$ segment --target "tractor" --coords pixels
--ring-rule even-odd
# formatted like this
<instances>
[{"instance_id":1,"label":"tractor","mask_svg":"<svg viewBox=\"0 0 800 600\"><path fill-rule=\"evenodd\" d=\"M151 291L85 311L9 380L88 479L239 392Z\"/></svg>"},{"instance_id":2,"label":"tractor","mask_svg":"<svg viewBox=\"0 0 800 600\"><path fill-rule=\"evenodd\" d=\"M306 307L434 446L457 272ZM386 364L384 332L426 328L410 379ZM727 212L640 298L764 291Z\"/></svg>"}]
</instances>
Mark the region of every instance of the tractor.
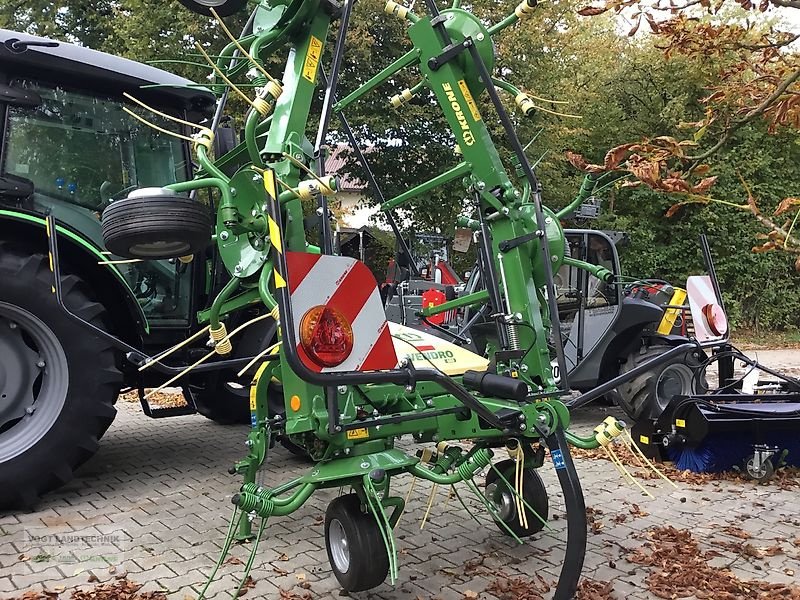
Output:
<instances>
[{"instance_id":1,"label":"tractor","mask_svg":"<svg viewBox=\"0 0 800 600\"><path fill-rule=\"evenodd\" d=\"M622 275L617 245L628 243L625 232L584 229L564 229L569 256L609 270L613 275L613 282L603 281L584 270L565 262L554 276L568 378L572 390L585 392L687 341L691 331L691 319L681 307L686 299L686 291L662 280L626 278ZM437 277L412 276L408 268L390 269L391 281L387 295L386 310L389 319L451 342L483 355L488 343L495 343L491 324L485 316L486 309L466 307L448 308L447 302L456 302L459 296L474 293L482 288L480 269L477 264L464 282L454 279L455 274L446 262L434 260L429 268ZM707 355L697 348L653 368L606 394L607 400L618 405L633 422L658 418L673 396L700 393L707 388L704 379L694 377L694 373ZM558 363L554 360L552 366L558 378Z\"/></svg>"},{"instance_id":2,"label":"tractor","mask_svg":"<svg viewBox=\"0 0 800 600\"><path fill-rule=\"evenodd\" d=\"M230 278L214 249L179 259L130 261L110 254L103 243L100 215L107 206L140 186L157 186L193 178L194 168L187 143L146 126L124 110L142 111L122 94L133 93L164 113L202 122L212 117L216 98L208 89L159 69L74 45L0 29L0 282L0 509L32 505L41 494L70 480L76 467L95 453L99 440L115 417L114 404L121 389L159 386L177 373L163 363L143 371L127 358L137 353L154 354L192 336L199 328L198 318ZM255 354L274 337L274 324L265 321L241 338L234 356L225 364L212 363L180 382L186 399L186 407L160 408L141 402L146 415L156 418L198 412L220 423L249 422L246 378L240 386L235 375L244 362L236 358ZM59 307L51 290L46 225L48 215L53 217L61 240L62 290L66 306L94 326L125 343L121 345L75 323ZM194 361L197 348L174 354L177 362ZM225 129L221 127L215 151L225 153ZM260 309L243 307L242 318ZM154 117L166 130L170 121Z\"/></svg>"}]
</instances>

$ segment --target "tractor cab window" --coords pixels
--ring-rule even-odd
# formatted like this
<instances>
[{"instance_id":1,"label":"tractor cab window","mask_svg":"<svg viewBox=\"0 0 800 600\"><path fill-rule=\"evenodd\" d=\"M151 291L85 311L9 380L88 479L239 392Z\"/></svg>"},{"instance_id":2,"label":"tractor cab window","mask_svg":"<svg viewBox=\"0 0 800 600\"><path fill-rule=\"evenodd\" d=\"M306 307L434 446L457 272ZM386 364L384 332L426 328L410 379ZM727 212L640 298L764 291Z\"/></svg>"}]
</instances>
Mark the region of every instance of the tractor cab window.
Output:
<instances>
[{"instance_id":1,"label":"tractor cab window","mask_svg":"<svg viewBox=\"0 0 800 600\"><path fill-rule=\"evenodd\" d=\"M77 230L99 247L103 246L100 217L104 208L137 187L158 186L188 179L189 173L183 142L146 126L124 112L122 101L72 91L28 81L16 81L13 85L34 90L43 100L38 107L10 107L5 132L2 173L31 180L36 193L23 207L41 213L53 212L56 218ZM190 307L191 270L169 261L148 261L143 263L126 263L118 265L149 319L164 325L187 323ZM163 120L149 114L144 117L162 127L173 129Z\"/></svg>"},{"instance_id":2,"label":"tractor cab window","mask_svg":"<svg viewBox=\"0 0 800 600\"><path fill-rule=\"evenodd\" d=\"M554 280L560 312L563 320L579 309L583 298L585 308L605 306L615 306L619 303L617 286L613 283L607 283L581 269L564 264L554 276ZM616 253L611 241L604 236L589 232L573 233L567 232L566 237L566 255L594 265L601 266L616 274L618 269L616 263Z\"/></svg>"}]
</instances>

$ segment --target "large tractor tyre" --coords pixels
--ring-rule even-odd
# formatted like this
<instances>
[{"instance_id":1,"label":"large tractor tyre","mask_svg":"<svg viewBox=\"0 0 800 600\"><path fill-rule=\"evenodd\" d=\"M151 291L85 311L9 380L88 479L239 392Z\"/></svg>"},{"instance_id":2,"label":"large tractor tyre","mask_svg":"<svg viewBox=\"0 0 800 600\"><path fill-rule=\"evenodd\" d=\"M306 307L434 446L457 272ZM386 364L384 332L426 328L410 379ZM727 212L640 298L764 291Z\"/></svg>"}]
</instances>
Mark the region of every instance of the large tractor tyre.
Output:
<instances>
[{"instance_id":1,"label":"large tractor tyre","mask_svg":"<svg viewBox=\"0 0 800 600\"><path fill-rule=\"evenodd\" d=\"M121 383L121 373L116 369L114 352L109 344L72 320L61 310L51 289L52 277L45 254L29 254L22 248L0 243L0 353L0 509L27 508L35 504L41 494L60 486L72 479L74 470L96 452L99 440L111 424L116 414L114 405ZM91 299L86 282L74 275L64 275L61 280L65 303L75 313L98 327L105 327L105 308Z\"/></svg>"},{"instance_id":2,"label":"large tractor tyre","mask_svg":"<svg viewBox=\"0 0 800 600\"><path fill-rule=\"evenodd\" d=\"M115 255L135 259L167 259L193 255L205 249L211 242L213 220L208 206L184 196L167 194L168 190L157 188L144 188L135 191L127 198L116 201L109 205L102 214L102 234L106 248Z\"/></svg>"},{"instance_id":3,"label":"large tractor tyre","mask_svg":"<svg viewBox=\"0 0 800 600\"><path fill-rule=\"evenodd\" d=\"M628 382L620 385L613 396L619 406L633 422L645 419L653 420L660 417L674 395L688 395L707 392L708 385L702 374L697 372L702 362L695 356L696 350L690 350L641 374ZM667 352L673 347L665 344L656 344L645 346L629 355L620 368L620 374L627 373L634 368Z\"/></svg>"}]
</instances>

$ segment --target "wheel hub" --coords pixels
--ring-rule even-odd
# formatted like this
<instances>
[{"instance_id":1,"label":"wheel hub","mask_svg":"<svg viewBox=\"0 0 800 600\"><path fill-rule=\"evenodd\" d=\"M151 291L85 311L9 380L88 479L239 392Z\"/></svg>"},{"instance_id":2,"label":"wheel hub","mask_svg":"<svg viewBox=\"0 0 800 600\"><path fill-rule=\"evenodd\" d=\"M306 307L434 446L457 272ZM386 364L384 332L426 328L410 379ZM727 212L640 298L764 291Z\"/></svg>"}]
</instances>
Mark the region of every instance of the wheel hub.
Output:
<instances>
[{"instance_id":1,"label":"wheel hub","mask_svg":"<svg viewBox=\"0 0 800 600\"><path fill-rule=\"evenodd\" d=\"M486 496L488 501L492 503L496 511L498 516L502 521L507 522L514 518L516 514L516 509L513 495L505 486L501 487L497 483L492 483L486 489Z\"/></svg>"},{"instance_id":2,"label":"wheel hub","mask_svg":"<svg viewBox=\"0 0 800 600\"><path fill-rule=\"evenodd\" d=\"M349 570L350 564L350 553L348 540L342 524L338 519L334 519L330 522L329 529L329 540L331 555L336 569L341 573L345 573Z\"/></svg>"},{"instance_id":3,"label":"wheel hub","mask_svg":"<svg viewBox=\"0 0 800 600\"><path fill-rule=\"evenodd\" d=\"M0 406L0 462L5 462L23 453L34 445L47 433L58 418L65 401L69 382L66 358L62 347L53 331L35 315L17 306L0 302Z\"/></svg>"},{"instance_id":4,"label":"wheel hub","mask_svg":"<svg viewBox=\"0 0 800 600\"><path fill-rule=\"evenodd\" d=\"M694 377L694 371L688 366L684 364L674 364L666 367L659 376L656 388L657 401L663 412L673 397L677 395L687 395L693 393L694 389L693 381Z\"/></svg>"}]
</instances>

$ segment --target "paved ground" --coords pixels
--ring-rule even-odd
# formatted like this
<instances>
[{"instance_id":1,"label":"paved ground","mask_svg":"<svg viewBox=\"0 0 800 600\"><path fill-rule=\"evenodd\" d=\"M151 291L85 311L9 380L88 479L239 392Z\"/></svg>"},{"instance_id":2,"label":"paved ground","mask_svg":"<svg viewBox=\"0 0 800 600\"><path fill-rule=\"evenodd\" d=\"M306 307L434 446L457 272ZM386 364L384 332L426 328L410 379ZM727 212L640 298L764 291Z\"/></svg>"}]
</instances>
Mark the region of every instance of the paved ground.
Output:
<instances>
[{"instance_id":1,"label":"paved ground","mask_svg":"<svg viewBox=\"0 0 800 600\"><path fill-rule=\"evenodd\" d=\"M245 427L220 427L198 416L152 421L138 412L133 404L120 404L120 414L105 438L100 452L79 471L76 481L47 497L35 513L0 515L0 598L13 598L28 590L63 590L127 574L131 580L147 584L142 590L168 590L175 599L193 598L217 557L231 511L230 496L238 486L236 478L227 474L227 468L244 453ZM608 461L580 457L577 462L592 520L584 577L610 582L616 598L653 599L646 580L661 581L655 568L630 563L625 550L644 546L648 529L666 525L689 529L704 550L714 550L701 559L712 567L729 566L732 574L740 579L790 583L800 571L800 519L797 513L797 488L726 481L680 484L678 489L649 480L642 483L656 496L651 500L623 481ZM502 598L537 598L532 588L544 588L534 573L551 583L557 578L564 546L565 520L553 519L551 528L518 547L489 521L479 528L456 501L446 502L442 491L436 499L427 526L419 531L430 488L420 483L399 526L400 579L393 587L386 583L370 593L353 594L354 598L423 599L495 598L487 589ZM326 505L337 491L318 492L293 518L271 521L252 570L255 585L245 597L293 599L339 597L339 588L330 571L324 546L322 521ZM280 448L271 454L265 477L268 484L282 481L308 467ZM249 546L237 546L218 583L212 587L212 597L226 598L243 566ZM551 517L563 516L563 505L550 463L541 470L551 492ZM68 536L96 536L81 563L67 562L76 547ZM577 417L583 423L595 423L605 415L600 407ZM400 479L398 485L404 494L409 480ZM637 559L647 563L650 548ZM725 598L756 597L755 593ZM531 585L525 597L522 585Z\"/></svg>"}]
</instances>

